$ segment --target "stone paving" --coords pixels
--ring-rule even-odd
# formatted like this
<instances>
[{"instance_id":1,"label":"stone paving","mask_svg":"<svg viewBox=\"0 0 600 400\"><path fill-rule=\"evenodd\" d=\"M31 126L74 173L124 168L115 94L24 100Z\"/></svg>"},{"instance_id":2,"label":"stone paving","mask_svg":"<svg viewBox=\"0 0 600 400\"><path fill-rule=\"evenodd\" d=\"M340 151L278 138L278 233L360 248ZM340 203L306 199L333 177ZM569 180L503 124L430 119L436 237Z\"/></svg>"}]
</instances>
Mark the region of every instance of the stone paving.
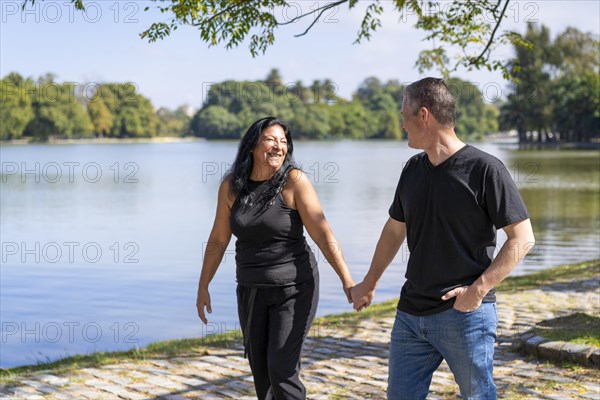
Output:
<instances>
[{"instance_id":1,"label":"stone paving","mask_svg":"<svg viewBox=\"0 0 600 400\"><path fill-rule=\"evenodd\" d=\"M0 399L162 399L166 400L255 399L252 377L241 347L227 348L210 347L201 353L169 358L150 359L140 363L123 363L95 368L86 368L63 375L55 375L43 372L17 378L15 382L0 387ZM515 353L513 347L514 340L538 321L579 311L598 316L600 310L600 279L561 282L532 290L498 294L498 311L500 320L495 361L495 375L499 399L600 399L600 370L581 366L566 368ZM387 379L387 350L393 318L386 317L364 320L354 327L342 329L316 325L307 340L303 357L302 379L308 389L308 399L384 399ZM458 388L447 365L443 363L434 374L429 399L449 399L458 397Z\"/></svg>"}]
</instances>

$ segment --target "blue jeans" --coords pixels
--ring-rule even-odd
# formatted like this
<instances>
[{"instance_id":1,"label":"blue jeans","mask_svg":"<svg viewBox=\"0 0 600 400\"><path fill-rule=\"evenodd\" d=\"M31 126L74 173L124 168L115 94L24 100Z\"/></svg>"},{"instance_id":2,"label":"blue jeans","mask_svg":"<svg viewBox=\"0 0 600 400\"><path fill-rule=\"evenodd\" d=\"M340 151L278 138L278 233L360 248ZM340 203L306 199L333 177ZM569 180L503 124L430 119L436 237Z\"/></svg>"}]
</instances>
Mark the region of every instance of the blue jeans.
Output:
<instances>
[{"instance_id":1,"label":"blue jeans","mask_svg":"<svg viewBox=\"0 0 600 400\"><path fill-rule=\"evenodd\" d=\"M423 399L427 397L433 374L444 358L447 362L459 387L462 399L496 399L496 387L493 381L493 356L497 322L496 303L483 303L480 308L472 312L464 313L451 309L430 316L414 316L398 310L392 332L389 355L388 400Z\"/></svg>"}]
</instances>

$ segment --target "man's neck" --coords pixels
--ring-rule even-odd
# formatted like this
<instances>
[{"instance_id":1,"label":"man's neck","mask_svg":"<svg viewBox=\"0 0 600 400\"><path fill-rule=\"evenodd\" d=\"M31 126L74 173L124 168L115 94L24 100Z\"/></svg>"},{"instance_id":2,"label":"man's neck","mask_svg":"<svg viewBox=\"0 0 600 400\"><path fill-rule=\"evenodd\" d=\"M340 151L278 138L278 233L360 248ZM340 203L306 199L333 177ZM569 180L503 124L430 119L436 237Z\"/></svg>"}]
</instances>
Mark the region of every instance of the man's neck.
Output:
<instances>
[{"instance_id":1,"label":"man's neck","mask_svg":"<svg viewBox=\"0 0 600 400\"><path fill-rule=\"evenodd\" d=\"M465 145L455 134L453 130L449 132L436 135L437 140L425 149L424 150L427 154L429 161L435 166L436 166L444 162L459 150L465 146Z\"/></svg>"}]
</instances>

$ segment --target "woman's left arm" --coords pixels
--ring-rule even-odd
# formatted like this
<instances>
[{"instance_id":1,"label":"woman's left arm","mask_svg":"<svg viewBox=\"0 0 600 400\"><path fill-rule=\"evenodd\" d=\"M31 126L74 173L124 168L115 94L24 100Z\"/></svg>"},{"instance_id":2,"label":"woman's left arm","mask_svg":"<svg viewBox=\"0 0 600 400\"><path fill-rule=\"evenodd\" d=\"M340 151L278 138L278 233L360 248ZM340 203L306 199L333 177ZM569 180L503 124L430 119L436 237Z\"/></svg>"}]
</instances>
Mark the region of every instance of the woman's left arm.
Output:
<instances>
[{"instance_id":1,"label":"woman's left arm","mask_svg":"<svg viewBox=\"0 0 600 400\"><path fill-rule=\"evenodd\" d=\"M305 227L308 233L317 245L340 279L349 302L351 301L350 289L355 285L344 259L341 247L327 221L324 214L316 192L306 175L301 170L292 170L289 175L288 182L293 195L293 202L295 207L298 211Z\"/></svg>"}]
</instances>

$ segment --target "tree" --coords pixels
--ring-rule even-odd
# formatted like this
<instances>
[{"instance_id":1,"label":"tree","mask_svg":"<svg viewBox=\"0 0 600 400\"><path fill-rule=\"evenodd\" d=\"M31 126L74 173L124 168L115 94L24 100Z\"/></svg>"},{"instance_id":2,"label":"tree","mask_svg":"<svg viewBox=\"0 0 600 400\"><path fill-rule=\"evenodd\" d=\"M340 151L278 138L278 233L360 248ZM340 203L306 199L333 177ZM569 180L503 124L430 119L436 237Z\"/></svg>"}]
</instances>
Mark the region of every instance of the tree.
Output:
<instances>
[{"instance_id":1,"label":"tree","mask_svg":"<svg viewBox=\"0 0 600 400\"><path fill-rule=\"evenodd\" d=\"M366 129L365 138L387 138L402 139L402 133L400 119L401 99L404 88L395 81L390 81L384 84L377 77L369 77L360 84L355 97L363 106L365 110L364 114L364 124Z\"/></svg>"},{"instance_id":2,"label":"tree","mask_svg":"<svg viewBox=\"0 0 600 400\"><path fill-rule=\"evenodd\" d=\"M464 140L476 140L482 138L484 134L497 131L498 126L497 122L498 112L494 106L484 103L481 91L474 85L469 82L456 78L451 78L446 82L454 96L456 100L456 123L455 130L458 136Z\"/></svg>"},{"instance_id":3,"label":"tree","mask_svg":"<svg viewBox=\"0 0 600 400\"><path fill-rule=\"evenodd\" d=\"M236 117L225 108L218 105L212 105L199 110L192 119L191 128L195 136L208 138L227 139L239 139L243 132Z\"/></svg>"},{"instance_id":4,"label":"tree","mask_svg":"<svg viewBox=\"0 0 600 400\"><path fill-rule=\"evenodd\" d=\"M564 141L579 142L589 142L592 137L600 137L600 75L592 70L588 70L578 75L571 74L565 75L554 82L554 89L553 93L555 106L554 121L556 132Z\"/></svg>"},{"instance_id":5,"label":"tree","mask_svg":"<svg viewBox=\"0 0 600 400\"><path fill-rule=\"evenodd\" d=\"M307 103L311 100L312 96L309 88L306 87L301 80L299 80L295 82L295 84L290 88L290 92L297 97L298 97L301 102L306 104Z\"/></svg>"},{"instance_id":6,"label":"tree","mask_svg":"<svg viewBox=\"0 0 600 400\"><path fill-rule=\"evenodd\" d=\"M431 49L421 52L415 64L423 71L436 67L446 76L461 66L470 70L484 68L502 71L507 78L510 71L502 61L491 58L492 51L498 44L523 44L519 34L511 31L499 31L507 10L510 0L458 0L444 1L392 0L391 5L400 17L415 16L417 20L415 28L424 31L426 40L435 43ZM236 47L249 38L249 48L253 57L263 52L275 42L275 30L284 25L305 23L306 29L295 36L305 36L317 22L343 5L352 10L359 4L358 0L338 0L312 6L308 11L288 20L277 17L288 15L286 10L297 5L285 0L259 0L255 1L239 0L204 0L198 1L152 0L160 12L169 15L167 22L155 22L139 36L152 42L169 37L179 26L192 26L198 29L201 40L211 46L224 44L226 48ZM374 0L364 9L355 44L369 39L381 25L380 16L384 13L383 0ZM85 6L83 0L71 0L77 9L83 10ZM25 0L23 6L34 4L37 0ZM455 53L452 66L448 55Z\"/></svg>"},{"instance_id":7,"label":"tree","mask_svg":"<svg viewBox=\"0 0 600 400\"><path fill-rule=\"evenodd\" d=\"M45 141L51 136L55 136L63 138L82 137L89 137L92 133L93 126L83 104L75 95L75 88L73 84L65 83L60 84L54 81L54 76L49 74L38 79L35 98L32 102L34 116L25 129L25 135L32 137L36 140Z\"/></svg>"},{"instance_id":8,"label":"tree","mask_svg":"<svg viewBox=\"0 0 600 400\"><path fill-rule=\"evenodd\" d=\"M555 39L554 47L560 66L560 70L562 74L573 74L577 75L582 74L588 71L594 71L599 72L598 69L600 57L600 44L597 38L590 33L584 33L573 27L569 27Z\"/></svg>"},{"instance_id":9,"label":"tree","mask_svg":"<svg viewBox=\"0 0 600 400\"><path fill-rule=\"evenodd\" d=\"M91 102L98 101L100 98L112 116L113 122L108 136L121 138L130 137L152 137L157 135L159 121L150 100L137 92L137 86L132 83L107 83L100 85Z\"/></svg>"},{"instance_id":10,"label":"tree","mask_svg":"<svg viewBox=\"0 0 600 400\"><path fill-rule=\"evenodd\" d=\"M183 136L188 134L191 119L187 112L187 106L184 105L179 107L174 111L168 109L162 106L156 113L159 120L159 125L158 132L159 136Z\"/></svg>"},{"instance_id":11,"label":"tree","mask_svg":"<svg viewBox=\"0 0 600 400\"><path fill-rule=\"evenodd\" d=\"M0 108L0 138L3 140L21 138L26 127L33 117L32 100L29 93L33 91L33 82L30 80L26 80L19 74L13 73L8 75L0 81L0 97L2 104Z\"/></svg>"},{"instance_id":12,"label":"tree","mask_svg":"<svg viewBox=\"0 0 600 400\"><path fill-rule=\"evenodd\" d=\"M94 128L94 132L97 136L102 137L107 136L111 130L113 126L114 119L112 114L101 97L89 102L87 110Z\"/></svg>"},{"instance_id":13,"label":"tree","mask_svg":"<svg viewBox=\"0 0 600 400\"><path fill-rule=\"evenodd\" d=\"M331 106L323 103L314 103L302 107L293 114L290 124L293 128L293 130L298 136L313 139L324 139L329 137L331 132L330 123L330 110Z\"/></svg>"},{"instance_id":14,"label":"tree","mask_svg":"<svg viewBox=\"0 0 600 400\"><path fill-rule=\"evenodd\" d=\"M510 88L512 93L508 97L508 103L512 104L509 109L513 112L521 113L519 117L513 116L511 118L503 117L503 121L512 120L521 122L518 127L520 140L524 141L533 138L532 132L536 132L535 139L540 142L545 141L551 128L551 105L549 101L550 97L551 73L557 61L556 54L553 50L549 29L543 25L539 27L529 22L525 38L531 45L531 49L515 46L515 58L509 61L513 82ZM507 110L508 105L503 109ZM531 133L527 137L527 132Z\"/></svg>"},{"instance_id":15,"label":"tree","mask_svg":"<svg viewBox=\"0 0 600 400\"><path fill-rule=\"evenodd\" d=\"M507 102L502 105L499 121L502 129L517 128L520 143L535 141L540 143L545 142L566 141L585 142L599 135L599 91L600 43L597 38L588 33L581 32L575 28L568 28L552 42L548 28L544 26L538 28L529 24L525 38L532 46L531 50L515 47L515 58L509 61L514 79Z\"/></svg>"},{"instance_id":16,"label":"tree","mask_svg":"<svg viewBox=\"0 0 600 400\"><path fill-rule=\"evenodd\" d=\"M344 129L343 136L347 138L356 139L364 139L369 133L369 125L367 112L361 102L356 98L349 102L344 101L339 103L336 107L342 115L344 122Z\"/></svg>"},{"instance_id":17,"label":"tree","mask_svg":"<svg viewBox=\"0 0 600 400\"><path fill-rule=\"evenodd\" d=\"M272 69L267 76L265 80L265 83L272 92L276 94L282 94L284 89L284 83L282 79L281 75L278 69Z\"/></svg>"}]
</instances>

